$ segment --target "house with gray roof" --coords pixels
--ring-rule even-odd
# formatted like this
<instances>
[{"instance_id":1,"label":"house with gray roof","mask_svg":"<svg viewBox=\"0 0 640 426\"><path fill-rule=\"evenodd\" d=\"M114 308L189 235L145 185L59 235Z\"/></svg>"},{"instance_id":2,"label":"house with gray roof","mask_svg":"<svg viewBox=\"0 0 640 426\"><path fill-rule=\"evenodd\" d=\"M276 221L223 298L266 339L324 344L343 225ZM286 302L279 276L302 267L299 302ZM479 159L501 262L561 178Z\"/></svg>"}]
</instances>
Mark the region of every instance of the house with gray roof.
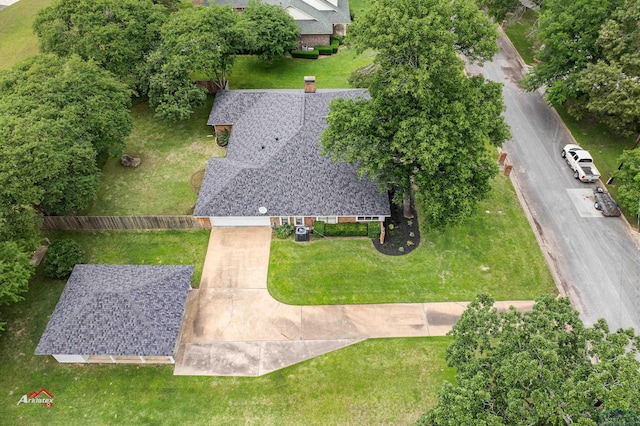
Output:
<instances>
[{"instance_id":1,"label":"house with gray roof","mask_svg":"<svg viewBox=\"0 0 640 426\"><path fill-rule=\"evenodd\" d=\"M306 78L305 90L230 90L218 92L208 120L218 134L222 131L231 131L226 157L209 160L194 212L194 216L204 219L209 218L211 226L277 226L288 223L298 226L312 226L317 219L330 223L362 221L382 221L391 214L388 196L380 192L376 184L366 177L359 178L355 166L341 162L334 162L321 154L319 138L326 127L330 101L336 98L367 97L368 93L362 89L340 90L315 90L315 78Z\"/></svg>"},{"instance_id":2,"label":"house with gray roof","mask_svg":"<svg viewBox=\"0 0 640 426\"><path fill-rule=\"evenodd\" d=\"M312 47L318 45L329 45L331 35L336 34L345 35L347 26L351 21L348 0L261 0L265 3L280 6L286 10L293 18L301 30L301 35L299 39L299 47ZM203 4L208 5L212 2L221 5L228 5L241 12L249 4L249 0L205 0Z\"/></svg>"},{"instance_id":3,"label":"house with gray roof","mask_svg":"<svg viewBox=\"0 0 640 426\"><path fill-rule=\"evenodd\" d=\"M194 266L93 265L77 264L74 269L35 351L36 355L51 355L60 363L110 362L115 363L174 363L174 355L188 292L191 288L191 282Z\"/></svg>"}]
</instances>

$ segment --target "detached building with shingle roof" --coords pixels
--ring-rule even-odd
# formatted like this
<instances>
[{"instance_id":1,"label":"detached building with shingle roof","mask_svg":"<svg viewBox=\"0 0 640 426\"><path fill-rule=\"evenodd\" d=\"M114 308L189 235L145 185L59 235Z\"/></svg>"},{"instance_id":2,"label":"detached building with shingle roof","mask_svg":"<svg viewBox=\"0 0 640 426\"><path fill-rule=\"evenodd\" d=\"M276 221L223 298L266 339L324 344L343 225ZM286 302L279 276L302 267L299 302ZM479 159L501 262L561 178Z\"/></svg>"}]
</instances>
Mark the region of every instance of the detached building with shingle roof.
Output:
<instances>
[{"instance_id":1,"label":"detached building with shingle roof","mask_svg":"<svg viewBox=\"0 0 640 426\"><path fill-rule=\"evenodd\" d=\"M52 355L59 362L69 362L174 363L174 355L188 292L191 288L191 282L194 266L89 265L77 264L74 269L35 351L35 355Z\"/></svg>"},{"instance_id":2,"label":"detached building with shingle roof","mask_svg":"<svg viewBox=\"0 0 640 426\"><path fill-rule=\"evenodd\" d=\"M212 226L278 226L285 223L310 227L317 219L330 223L364 221L384 221L390 214L389 196L380 192L376 184L366 177L359 178L355 166L341 162L334 162L321 154L320 137L326 127L330 101L336 98L368 97L367 92L359 89L343 90L315 90L315 79L312 90L242 90L218 92L208 122L218 133L230 130L227 157L209 160L194 212L194 216L210 220Z\"/></svg>"}]
</instances>

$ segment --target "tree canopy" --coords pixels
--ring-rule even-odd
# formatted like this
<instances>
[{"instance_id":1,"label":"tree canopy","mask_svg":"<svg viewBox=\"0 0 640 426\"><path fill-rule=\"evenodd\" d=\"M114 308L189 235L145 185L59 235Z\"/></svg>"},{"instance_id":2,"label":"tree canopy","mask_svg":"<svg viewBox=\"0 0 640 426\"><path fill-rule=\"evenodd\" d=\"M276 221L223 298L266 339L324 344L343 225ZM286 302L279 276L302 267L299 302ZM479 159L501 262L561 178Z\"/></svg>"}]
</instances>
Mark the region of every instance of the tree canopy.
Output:
<instances>
[{"instance_id":1,"label":"tree canopy","mask_svg":"<svg viewBox=\"0 0 640 426\"><path fill-rule=\"evenodd\" d=\"M0 241L0 306L15 303L23 299L23 295L28 289L28 282L34 272L34 268L30 261L30 255L14 241ZM4 323L0 321L0 332L4 327Z\"/></svg>"},{"instance_id":2,"label":"tree canopy","mask_svg":"<svg viewBox=\"0 0 640 426\"><path fill-rule=\"evenodd\" d=\"M145 64L145 57L158 42L160 27L165 18L166 10L163 6L155 4L150 0L57 0L56 2L38 12L34 22L34 32L39 36L41 50L46 53L54 53L66 57L75 53L85 60L92 59L103 68L112 72L132 89L140 86Z\"/></svg>"},{"instance_id":3,"label":"tree canopy","mask_svg":"<svg viewBox=\"0 0 640 426\"><path fill-rule=\"evenodd\" d=\"M332 102L328 119L329 126L322 136L323 152L333 159L356 164L360 174L376 181L382 191L394 189L398 201L410 193L412 185L416 185L424 204L422 211L432 226L441 226L459 221L470 213L475 205L489 191L489 180L498 171L488 152L487 146L501 144L509 135L508 128L501 116L504 107L499 84L485 81L481 76L469 78L464 75L464 62L457 55L464 55L470 61L481 61L491 58L497 49L495 28L473 2L452 2L444 0L375 0L371 8L350 27L350 41L359 49L373 49L379 52L367 80L371 99L338 99Z\"/></svg>"},{"instance_id":4,"label":"tree canopy","mask_svg":"<svg viewBox=\"0 0 640 426\"><path fill-rule=\"evenodd\" d=\"M587 64L586 69L581 72L578 82L578 87L587 97L585 109L607 123L617 132L623 134L636 134L640 132L640 3L635 0L625 0L613 13L610 19L605 22L600 30L597 44L602 53L602 58L596 62Z\"/></svg>"},{"instance_id":5,"label":"tree canopy","mask_svg":"<svg viewBox=\"0 0 640 426\"><path fill-rule=\"evenodd\" d=\"M21 206L35 206L48 214L64 214L84 208L94 197L100 174L96 164L97 156L119 155L124 147L124 139L133 127L129 112L130 102L130 91L110 73L100 68L94 62L86 62L75 55L65 59L56 56L40 55L31 58L0 74L0 205L12 210Z\"/></svg>"},{"instance_id":6,"label":"tree canopy","mask_svg":"<svg viewBox=\"0 0 640 426\"><path fill-rule=\"evenodd\" d=\"M200 88L194 88L190 76L195 75L204 80L212 80L218 88L225 88L227 84L227 77L235 61L235 54L247 47L247 36L245 27L240 24L240 16L230 7L213 4L208 7L184 9L172 14L161 28L161 42L156 51L151 54L149 61L150 70L149 97L150 105L155 108L158 116L171 119L183 119L189 117L195 106L204 102L205 94Z\"/></svg>"},{"instance_id":7,"label":"tree canopy","mask_svg":"<svg viewBox=\"0 0 640 426\"><path fill-rule=\"evenodd\" d=\"M479 6L487 9L489 15L496 19L499 22L505 19L506 15L513 12L518 8L522 6L519 0L477 0Z\"/></svg>"},{"instance_id":8,"label":"tree canopy","mask_svg":"<svg viewBox=\"0 0 640 426\"><path fill-rule=\"evenodd\" d=\"M241 15L242 19L246 24L248 29L247 35L249 39L248 43L250 51L269 63L276 59L283 57L297 47L297 38L300 34L300 30L295 21L287 11L280 6L267 4L257 0L251 0Z\"/></svg>"},{"instance_id":9,"label":"tree canopy","mask_svg":"<svg viewBox=\"0 0 640 426\"><path fill-rule=\"evenodd\" d=\"M600 29L621 0L581 0L568 2L564 0L545 0L539 20L539 28L537 37L541 44L536 56L540 62L529 73L526 80L526 84L529 89L535 89L544 85L547 89L546 96L554 104L561 104L570 99L575 99L579 96L578 80L582 71L586 69L588 63L593 63L602 58L602 52L597 43Z\"/></svg>"},{"instance_id":10,"label":"tree canopy","mask_svg":"<svg viewBox=\"0 0 640 426\"><path fill-rule=\"evenodd\" d=\"M454 339L445 356L449 364L457 369L456 386L446 381L438 394L438 404L420 419L418 425L451 425L474 424L498 425L527 424L578 424L585 425L608 424L635 424L640 418L640 362L636 359L640 343L632 329L610 332L605 320L600 320L591 328L586 328L567 298L557 298L550 294L539 297L532 311L523 314L514 310L500 313L493 307L493 300L483 295L469 305L450 333Z\"/></svg>"}]
</instances>

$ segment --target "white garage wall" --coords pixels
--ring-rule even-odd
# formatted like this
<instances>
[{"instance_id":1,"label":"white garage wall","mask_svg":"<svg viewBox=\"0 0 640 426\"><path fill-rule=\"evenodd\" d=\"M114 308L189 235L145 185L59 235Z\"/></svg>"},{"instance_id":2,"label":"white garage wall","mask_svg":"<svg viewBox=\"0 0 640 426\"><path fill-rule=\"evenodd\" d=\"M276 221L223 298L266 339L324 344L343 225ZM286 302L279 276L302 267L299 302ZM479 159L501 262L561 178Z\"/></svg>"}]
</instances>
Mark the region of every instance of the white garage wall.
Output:
<instances>
[{"instance_id":1,"label":"white garage wall","mask_svg":"<svg viewBox=\"0 0 640 426\"><path fill-rule=\"evenodd\" d=\"M254 216L252 217L210 217L211 225L220 227L243 226L270 226L270 216Z\"/></svg>"},{"instance_id":2,"label":"white garage wall","mask_svg":"<svg viewBox=\"0 0 640 426\"><path fill-rule=\"evenodd\" d=\"M58 355L53 355L56 360L60 363L83 363L87 361L88 357L89 356L79 355L64 355L56 354Z\"/></svg>"}]
</instances>

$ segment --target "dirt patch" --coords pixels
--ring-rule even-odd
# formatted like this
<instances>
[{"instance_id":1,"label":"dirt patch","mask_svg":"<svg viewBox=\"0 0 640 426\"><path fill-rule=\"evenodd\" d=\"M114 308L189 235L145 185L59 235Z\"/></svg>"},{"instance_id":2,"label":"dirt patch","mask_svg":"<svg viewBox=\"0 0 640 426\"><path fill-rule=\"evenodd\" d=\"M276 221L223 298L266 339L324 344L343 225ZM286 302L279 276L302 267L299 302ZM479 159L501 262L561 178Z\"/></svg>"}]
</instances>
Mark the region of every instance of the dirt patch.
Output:
<instances>
[{"instance_id":1,"label":"dirt patch","mask_svg":"<svg viewBox=\"0 0 640 426\"><path fill-rule=\"evenodd\" d=\"M205 169L201 169L197 171L191 176L190 181L192 188L196 194L198 194L203 181L204 176L205 172Z\"/></svg>"},{"instance_id":2,"label":"dirt patch","mask_svg":"<svg viewBox=\"0 0 640 426\"><path fill-rule=\"evenodd\" d=\"M405 255L413 251L419 246L421 238L415 206L412 205L412 212L414 217L411 220L404 217L402 207L391 203L391 216L385 220L384 226L385 228L385 240L382 245L379 240L374 239L373 243L377 250L384 254L392 256L398 256ZM392 198L392 194L390 194L390 201Z\"/></svg>"}]
</instances>

